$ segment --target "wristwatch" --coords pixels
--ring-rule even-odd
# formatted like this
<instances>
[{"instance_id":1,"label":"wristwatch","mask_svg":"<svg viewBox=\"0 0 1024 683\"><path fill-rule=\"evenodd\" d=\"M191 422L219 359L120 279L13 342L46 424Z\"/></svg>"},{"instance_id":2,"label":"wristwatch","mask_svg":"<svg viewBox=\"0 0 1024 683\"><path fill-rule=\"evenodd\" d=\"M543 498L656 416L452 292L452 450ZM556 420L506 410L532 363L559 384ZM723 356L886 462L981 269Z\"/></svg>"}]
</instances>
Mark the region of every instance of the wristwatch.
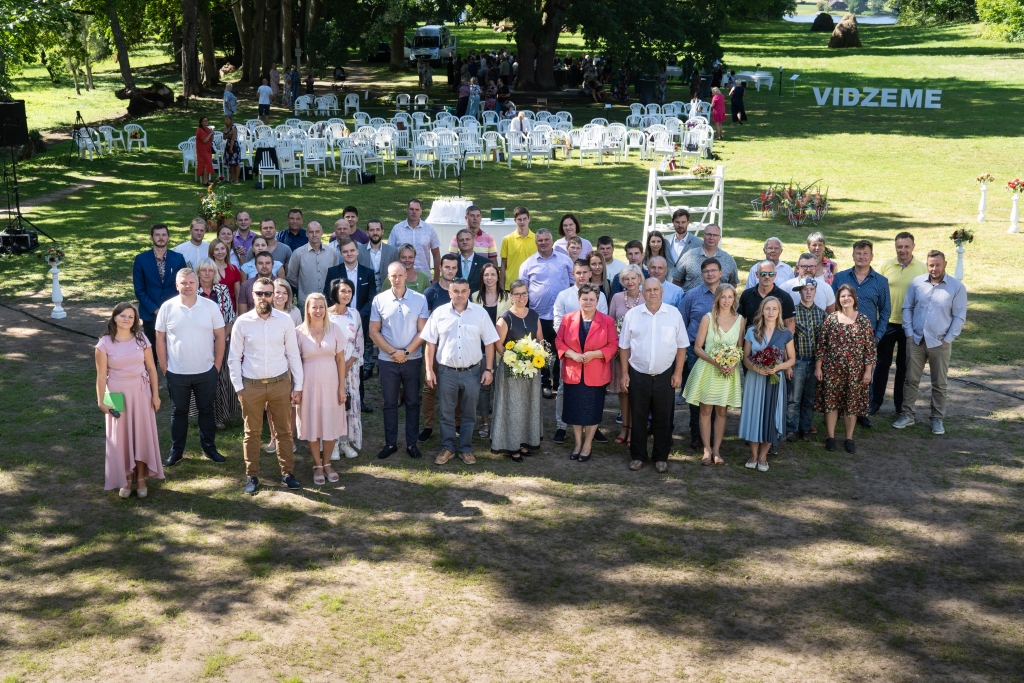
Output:
<instances>
[{"instance_id":1,"label":"wristwatch","mask_svg":"<svg viewBox=\"0 0 1024 683\"><path fill-rule=\"evenodd\" d=\"M493 375L493 369L491 368L486 368L485 367L484 372L491 372Z\"/></svg>"}]
</instances>

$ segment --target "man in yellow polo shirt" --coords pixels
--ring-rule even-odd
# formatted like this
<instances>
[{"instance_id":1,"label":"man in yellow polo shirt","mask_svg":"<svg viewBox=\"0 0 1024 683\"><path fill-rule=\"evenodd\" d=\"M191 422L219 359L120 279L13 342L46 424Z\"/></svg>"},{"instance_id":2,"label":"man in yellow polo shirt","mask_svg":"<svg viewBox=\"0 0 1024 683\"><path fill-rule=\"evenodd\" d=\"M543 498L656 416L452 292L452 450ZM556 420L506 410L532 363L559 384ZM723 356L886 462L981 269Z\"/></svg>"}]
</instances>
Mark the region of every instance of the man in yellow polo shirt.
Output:
<instances>
[{"instance_id":1,"label":"man in yellow polo shirt","mask_svg":"<svg viewBox=\"0 0 1024 683\"><path fill-rule=\"evenodd\" d=\"M537 251L534 233L529 230L530 216L528 211L524 206L519 206L514 209L514 218L517 225L516 231L504 237L501 244L500 251L501 265L499 275L499 286L506 291L514 280L518 278L520 268L523 262Z\"/></svg>"},{"instance_id":2,"label":"man in yellow polo shirt","mask_svg":"<svg viewBox=\"0 0 1024 683\"><path fill-rule=\"evenodd\" d=\"M894 385L894 401L897 416L902 413L904 387L907 369L907 358L906 337L902 325L902 306L909 286L914 278L928 272L926 264L913 257L915 243L913 235L908 232L901 232L895 236L896 257L883 261L877 271L889 281L891 306L888 326L877 347L877 362L874 372L869 415L875 415L882 406L895 350L896 366Z\"/></svg>"}]
</instances>

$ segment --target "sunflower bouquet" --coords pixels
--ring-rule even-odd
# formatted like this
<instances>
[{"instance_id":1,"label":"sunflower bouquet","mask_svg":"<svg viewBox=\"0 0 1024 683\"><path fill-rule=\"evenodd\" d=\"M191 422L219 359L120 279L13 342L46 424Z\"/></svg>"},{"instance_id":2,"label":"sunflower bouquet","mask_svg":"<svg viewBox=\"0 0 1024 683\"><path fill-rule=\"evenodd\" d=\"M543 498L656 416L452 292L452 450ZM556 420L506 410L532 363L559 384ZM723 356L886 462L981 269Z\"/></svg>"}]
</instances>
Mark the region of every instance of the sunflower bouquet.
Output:
<instances>
[{"instance_id":1,"label":"sunflower bouquet","mask_svg":"<svg viewBox=\"0 0 1024 683\"><path fill-rule=\"evenodd\" d=\"M545 367L550 359L550 352L543 343L534 340L529 334L517 341L508 341L505 345L505 349L502 356L506 377L534 378L541 369Z\"/></svg>"},{"instance_id":2,"label":"sunflower bouquet","mask_svg":"<svg viewBox=\"0 0 1024 683\"><path fill-rule=\"evenodd\" d=\"M735 344L720 344L712 349L708 354L722 369L731 369L736 367L739 363L742 357L742 352Z\"/></svg>"}]
</instances>

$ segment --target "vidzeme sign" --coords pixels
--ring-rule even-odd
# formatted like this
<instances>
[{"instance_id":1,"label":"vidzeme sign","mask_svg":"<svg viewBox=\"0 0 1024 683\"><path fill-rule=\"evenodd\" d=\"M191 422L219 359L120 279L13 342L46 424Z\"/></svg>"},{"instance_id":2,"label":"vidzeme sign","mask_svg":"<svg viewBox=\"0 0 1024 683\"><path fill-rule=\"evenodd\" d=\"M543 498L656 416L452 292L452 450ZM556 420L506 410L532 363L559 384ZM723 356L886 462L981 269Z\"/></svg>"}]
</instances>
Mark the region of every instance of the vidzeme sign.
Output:
<instances>
[{"instance_id":1,"label":"vidzeme sign","mask_svg":"<svg viewBox=\"0 0 1024 683\"><path fill-rule=\"evenodd\" d=\"M824 106L831 100L832 106L849 106L899 108L919 108L940 109L942 90L881 88L827 88L823 90L814 86L813 91L818 106Z\"/></svg>"}]
</instances>

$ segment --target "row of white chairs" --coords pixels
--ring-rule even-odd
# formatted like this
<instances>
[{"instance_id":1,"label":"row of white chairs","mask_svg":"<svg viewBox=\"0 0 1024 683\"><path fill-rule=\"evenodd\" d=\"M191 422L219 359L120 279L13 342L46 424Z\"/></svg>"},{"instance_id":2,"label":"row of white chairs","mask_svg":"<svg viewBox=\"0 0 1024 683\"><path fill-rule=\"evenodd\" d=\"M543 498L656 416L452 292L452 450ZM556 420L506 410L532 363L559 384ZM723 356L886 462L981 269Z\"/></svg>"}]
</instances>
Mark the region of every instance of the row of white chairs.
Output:
<instances>
[{"instance_id":1,"label":"row of white chairs","mask_svg":"<svg viewBox=\"0 0 1024 683\"><path fill-rule=\"evenodd\" d=\"M111 154L115 152L119 144L124 151L130 152L133 144L148 152L148 140L146 131L139 124L129 123L121 130L106 125L95 128L89 127L79 127L72 138L78 149L80 159L86 156L91 160L106 153Z\"/></svg>"}]
</instances>

